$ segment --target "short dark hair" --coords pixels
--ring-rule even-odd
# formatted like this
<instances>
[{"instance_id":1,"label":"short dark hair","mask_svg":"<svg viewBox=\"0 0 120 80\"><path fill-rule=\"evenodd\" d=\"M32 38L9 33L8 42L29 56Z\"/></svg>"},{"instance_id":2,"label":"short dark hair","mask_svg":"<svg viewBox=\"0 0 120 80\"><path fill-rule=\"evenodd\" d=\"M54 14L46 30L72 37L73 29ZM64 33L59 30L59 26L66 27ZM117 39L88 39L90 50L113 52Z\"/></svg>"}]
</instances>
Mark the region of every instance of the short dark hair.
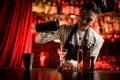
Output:
<instances>
[{"instance_id":1,"label":"short dark hair","mask_svg":"<svg viewBox=\"0 0 120 80\"><path fill-rule=\"evenodd\" d=\"M101 12L101 10L94 1L89 1L91 2L88 2L84 4L83 5L81 9L81 10L86 9L93 12L97 14L100 14Z\"/></svg>"}]
</instances>

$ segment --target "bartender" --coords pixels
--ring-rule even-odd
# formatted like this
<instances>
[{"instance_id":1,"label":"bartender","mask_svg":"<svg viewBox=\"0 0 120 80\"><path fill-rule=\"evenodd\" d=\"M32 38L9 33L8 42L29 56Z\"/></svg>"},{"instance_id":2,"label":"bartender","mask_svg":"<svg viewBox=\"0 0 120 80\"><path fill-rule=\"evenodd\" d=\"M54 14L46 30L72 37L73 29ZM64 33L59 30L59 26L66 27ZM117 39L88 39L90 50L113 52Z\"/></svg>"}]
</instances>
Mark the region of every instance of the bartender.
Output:
<instances>
[{"instance_id":1,"label":"bartender","mask_svg":"<svg viewBox=\"0 0 120 80\"><path fill-rule=\"evenodd\" d=\"M64 68L61 64L61 68L62 66L64 71L64 69L65 65L70 65L71 66L72 64L73 68L73 69L77 69L78 65L79 62L80 62L79 67L79 68L83 68L85 66L87 67L84 69L88 69L89 71L90 67L91 61L90 57L94 57L94 63L95 63L99 54L99 52L104 42L104 40L101 35L98 34L95 30L90 27L90 24L94 23L94 22L98 17L101 12L100 8L97 6L95 2L91 1L89 2L84 4L81 9L79 13L78 20L77 24L64 24L60 25L58 31L54 32L50 33L52 32L41 32L36 36L35 41L37 43L42 44L40 43L45 43L51 41L55 41L53 40L60 39L62 42L62 44L64 48L68 49L68 54L67 52L66 58L67 62L65 63L64 64ZM82 61L77 61L77 55L79 49L83 55L81 55L82 60L80 60ZM84 65L84 63L88 63L88 65ZM67 68L67 69L71 69L69 68ZM86 59L88 60L83 60ZM68 67L70 66L66 66ZM66 67L65 69L66 71Z\"/></svg>"}]
</instances>

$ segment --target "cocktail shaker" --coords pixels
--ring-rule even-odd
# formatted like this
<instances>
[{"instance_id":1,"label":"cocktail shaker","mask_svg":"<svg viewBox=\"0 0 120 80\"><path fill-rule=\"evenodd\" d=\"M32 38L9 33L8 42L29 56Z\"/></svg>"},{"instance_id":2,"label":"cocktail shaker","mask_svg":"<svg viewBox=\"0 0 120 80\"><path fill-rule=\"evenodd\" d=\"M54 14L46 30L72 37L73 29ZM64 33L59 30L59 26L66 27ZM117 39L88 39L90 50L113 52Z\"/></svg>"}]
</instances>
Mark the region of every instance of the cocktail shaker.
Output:
<instances>
[{"instance_id":1,"label":"cocktail shaker","mask_svg":"<svg viewBox=\"0 0 120 80\"><path fill-rule=\"evenodd\" d=\"M37 24L36 25L36 31L38 32L42 32L53 31L57 31L59 27L59 22L57 21L48 21L48 22Z\"/></svg>"}]
</instances>

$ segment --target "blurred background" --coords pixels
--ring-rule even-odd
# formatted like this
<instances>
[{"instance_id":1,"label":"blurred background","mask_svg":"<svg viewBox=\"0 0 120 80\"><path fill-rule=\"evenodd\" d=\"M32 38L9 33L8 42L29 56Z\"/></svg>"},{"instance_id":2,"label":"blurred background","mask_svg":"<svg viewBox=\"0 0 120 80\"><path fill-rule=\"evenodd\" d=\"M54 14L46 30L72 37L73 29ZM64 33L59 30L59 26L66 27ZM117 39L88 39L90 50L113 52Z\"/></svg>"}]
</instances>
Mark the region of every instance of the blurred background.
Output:
<instances>
[{"instance_id":1,"label":"blurred background","mask_svg":"<svg viewBox=\"0 0 120 80\"><path fill-rule=\"evenodd\" d=\"M91 0L34 0L33 4L32 2L33 21L32 25L32 29L31 29L33 37L32 46L32 52L35 53L34 67L40 67L47 68L45 67L51 68L55 68L59 63L59 57L57 53L56 49L59 48L59 43L51 42L49 42L45 44L37 44L34 42L35 38L38 33L35 29L35 24L45 22L45 20L46 16L49 20L54 20L59 14L61 19L59 24L63 24L76 23L78 18L79 12L82 5ZM91 24L91 27L105 39L105 41L101 50L97 61L95 65L95 69L110 70L120 70L120 0L94 0L92 1L96 1L101 8L102 13L101 14L98 19L98 20L95 21L95 23Z\"/></svg>"},{"instance_id":2,"label":"blurred background","mask_svg":"<svg viewBox=\"0 0 120 80\"><path fill-rule=\"evenodd\" d=\"M11 0L1 0L0 3L0 54L0 67L6 67L23 68L23 59L22 55L27 52L28 53L34 53L34 58L33 67L36 68L56 68L59 64L59 57L57 52L57 48L60 48L59 43L53 42L53 41L43 44L39 44L35 43L35 39L36 35L40 32L36 32L35 25L37 24L44 23L46 18L50 19L48 20L53 20L60 15L60 24L76 23L78 18L79 12L82 5L91 0ZM98 19L93 24L89 25L106 40L105 41L101 50L98 57L97 61L95 65L95 69L110 70L120 70L120 0L92 0L95 1L101 8L102 12Z\"/></svg>"}]
</instances>

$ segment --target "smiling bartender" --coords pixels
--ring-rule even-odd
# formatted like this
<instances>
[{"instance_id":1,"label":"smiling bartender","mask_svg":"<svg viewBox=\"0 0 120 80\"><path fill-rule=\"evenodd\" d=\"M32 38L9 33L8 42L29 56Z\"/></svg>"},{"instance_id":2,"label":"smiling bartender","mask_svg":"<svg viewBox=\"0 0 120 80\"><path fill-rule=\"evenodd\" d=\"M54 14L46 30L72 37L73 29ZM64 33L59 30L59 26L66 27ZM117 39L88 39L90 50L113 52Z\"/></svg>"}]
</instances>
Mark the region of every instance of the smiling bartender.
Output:
<instances>
[{"instance_id":1,"label":"smiling bartender","mask_svg":"<svg viewBox=\"0 0 120 80\"><path fill-rule=\"evenodd\" d=\"M94 64L98 56L100 50L104 42L104 39L96 32L92 29L89 25L95 21L99 15L100 13L100 9L96 4L95 2L91 1L89 2L84 4L81 9L80 12L79 16L78 17L78 23L76 24L64 24L59 26L59 28L57 32L61 34L62 34L62 36L64 48L67 48L68 50L68 52L66 56L66 60L69 62L65 63L66 64L73 65L73 68L77 68L77 51L80 49L82 49L84 54L82 55L87 54L89 54L89 57L93 56L95 57ZM49 33L44 32L40 32L36 37L35 42L38 43L44 43L57 39L59 39L59 35L55 33L53 33L47 32ZM87 56L84 56L82 57L87 59ZM89 60L89 65L91 62L90 57ZM86 60L84 60L83 65L85 61L86 62L88 61ZM90 67L90 65L88 68L89 71ZM83 66L84 68L84 65Z\"/></svg>"}]
</instances>

